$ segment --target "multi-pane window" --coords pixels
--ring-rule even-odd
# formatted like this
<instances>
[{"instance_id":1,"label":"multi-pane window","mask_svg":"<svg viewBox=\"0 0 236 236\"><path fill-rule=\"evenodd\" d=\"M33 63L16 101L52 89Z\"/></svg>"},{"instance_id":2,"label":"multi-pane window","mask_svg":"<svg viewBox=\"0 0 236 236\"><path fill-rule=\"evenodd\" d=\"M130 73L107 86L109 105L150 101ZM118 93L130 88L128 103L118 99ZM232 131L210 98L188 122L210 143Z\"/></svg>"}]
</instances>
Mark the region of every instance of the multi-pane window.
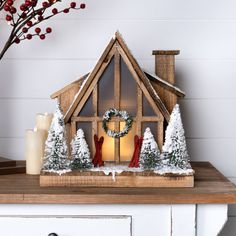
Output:
<instances>
[{"instance_id":1,"label":"multi-pane window","mask_svg":"<svg viewBox=\"0 0 236 236\"><path fill-rule=\"evenodd\" d=\"M95 150L93 137L96 133L99 137L103 136L104 140L102 152L104 161L115 161L117 162L130 161L134 150L134 136L137 135L141 136L143 133L146 127L150 127L160 147L163 141L163 136L162 132L163 128L163 117L157 108L142 82L137 80L137 76L132 68L126 65L125 61L120 54L116 51L110 62L101 75L98 80L87 100L81 107L80 111L77 117L72 117L72 122L76 122L76 129L81 128L83 129L90 149L94 155ZM118 139L111 138L105 133L102 127L102 121L104 113L109 109L113 107L120 110L125 110L133 117L134 121L132 127L127 135ZM114 116L108 124L108 128L118 131L123 130L125 123L121 118L115 117Z\"/></svg>"}]
</instances>

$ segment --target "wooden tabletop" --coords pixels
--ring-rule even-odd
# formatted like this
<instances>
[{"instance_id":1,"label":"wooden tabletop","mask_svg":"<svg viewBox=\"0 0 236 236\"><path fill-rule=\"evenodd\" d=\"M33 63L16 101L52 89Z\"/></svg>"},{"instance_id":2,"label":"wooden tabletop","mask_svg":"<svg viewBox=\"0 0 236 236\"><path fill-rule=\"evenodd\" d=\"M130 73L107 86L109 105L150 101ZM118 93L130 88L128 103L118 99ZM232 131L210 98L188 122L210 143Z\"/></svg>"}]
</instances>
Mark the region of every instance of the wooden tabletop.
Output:
<instances>
[{"instance_id":1,"label":"wooden tabletop","mask_svg":"<svg viewBox=\"0 0 236 236\"><path fill-rule=\"evenodd\" d=\"M236 186L227 179L208 162L193 162L192 165L196 173L195 176L195 188L86 188L84 187L78 188L40 187L39 184L39 176L32 176L23 174L7 175L0 176L0 203L3 204L71 204L181 204L187 203L196 204L207 204L211 203L228 204L236 203Z\"/></svg>"}]
</instances>

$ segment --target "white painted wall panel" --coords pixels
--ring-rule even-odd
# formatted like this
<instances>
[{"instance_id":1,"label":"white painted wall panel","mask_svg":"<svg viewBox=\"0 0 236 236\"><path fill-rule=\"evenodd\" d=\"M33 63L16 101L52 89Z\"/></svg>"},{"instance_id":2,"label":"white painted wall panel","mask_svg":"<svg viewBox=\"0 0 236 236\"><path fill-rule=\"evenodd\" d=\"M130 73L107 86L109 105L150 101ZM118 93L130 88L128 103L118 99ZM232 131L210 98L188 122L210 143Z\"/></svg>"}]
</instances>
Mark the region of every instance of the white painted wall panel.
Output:
<instances>
[{"instance_id":1,"label":"white painted wall panel","mask_svg":"<svg viewBox=\"0 0 236 236\"><path fill-rule=\"evenodd\" d=\"M93 67L96 61L94 60L37 60L23 59L25 60L16 60L3 60L0 64L1 77L0 82L0 98L49 98L50 95L61 88L79 78L93 69ZM26 73L27 68L31 71Z\"/></svg>"},{"instance_id":2,"label":"white painted wall panel","mask_svg":"<svg viewBox=\"0 0 236 236\"><path fill-rule=\"evenodd\" d=\"M51 93L61 88L66 84L71 82L92 70L97 59L73 59L69 60L63 59L51 59L47 60L41 59L36 59L32 60L28 59L21 60L13 59L5 60L0 63L1 78L0 83L0 98L7 98L11 97L18 98L48 98ZM236 86L236 60L181 60L177 55L176 68L176 78L178 86L184 91L186 92L186 98L192 98L197 99L202 98L210 99L228 98L226 99L236 98L235 88ZM138 61L141 67L150 72L154 73L154 55L151 59L147 60L138 57ZM33 72L33 74L25 72L27 67Z\"/></svg>"},{"instance_id":3,"label":"white painted wall panel","mask_svg":"<svg viewBox=\"0 0 236 236\"><path fill-rule=\"evenodd\" d=\"M42 42L40 39L31 40L30 42L23 42L18 45L14 45L8 52L6 57L15 58L87 58L98 58L107 44L111 37L117 29L122 33L127 43L135 56L142 58L152 58L151 54L152 50L157 48L166 49L181 49L181 54L179 58L209 58L213 59L224 58L224 59L235 58L236 45L234 38L236 34L236 22L232 21L223 22L215 21L147 21L137 20L129 21L117 20L111 21L105 20L97 21L99 20L78 21L73 19L71 20L52 20L50 24L53 28L55 32L46 40ZM4 27L2 21L0 27Z\"/></svg>"},{"instance_id":4,"label":"white painted wall panel","mask_svg":"<svg viewBox=\"0 0 236 236\"><path fill-rule=\"evenodd\" d=\"M122 19L126 20L139 19L143 20L158 19L169 19L173 20L184 19L190 20L197 19L201 20L203 19L216 20L235 19L235 14L234 10L235 4L234 0L227 0L227 2L220 0L210 0L206 1L202 0L197 1L193 0L185 1L187 0L177 0L179 1L171 0L159 0L145 2L145 1L128 0L130 1L122 0L117 1L103 0L96 1L90 0L83 1L87 4L87 9L80 11L75 11L65 17L68 18L74 18L82 20L89 19ZM59 6L68 6L68 2L66 0L65 3ZM63 18L63 14L56 17L59 18Z\"/></svg>"},{"instance_id":5,"label":"white painted wall panel","mask_svg":"<svg viewBox=\"0 0 236 236\"><path fill-rule=\"evenodd\" d=\"M232 112L232 108L236 105L236 99L184 99L180 101L180 108L182 112L182 116L185 128L186 128L186 136L192 138L235 138L236 131L236 127L234 123L236 119L236 113Z\"/></svg>"},{"instance_id":6,"label":"white painted wall panel","mask_svg":"<svg viewBox=\"0 0 236 236\"><path fill-rule=\"evenodd\" d=\"M27 99L0 99L1 114L0 119L0 129L1 137L23 137L25 129L33 128L35 125L35 117L36 113L53 112L55 104L52 100L48 99L43 99L39 100L35 99L31 100Z\"/></svg>"}]
</instances>

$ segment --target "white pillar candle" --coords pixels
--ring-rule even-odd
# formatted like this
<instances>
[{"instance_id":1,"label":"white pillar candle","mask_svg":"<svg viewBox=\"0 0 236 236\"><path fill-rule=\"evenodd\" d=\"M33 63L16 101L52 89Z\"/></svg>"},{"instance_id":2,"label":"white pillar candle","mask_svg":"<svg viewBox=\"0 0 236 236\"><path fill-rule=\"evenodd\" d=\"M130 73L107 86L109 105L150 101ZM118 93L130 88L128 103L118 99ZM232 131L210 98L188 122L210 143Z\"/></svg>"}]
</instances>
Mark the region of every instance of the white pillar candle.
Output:
<instances>
[{"instance_id":1,"label":"white pillar candle","mask_svg":"<svg viewBox=\"0 0 236 236\"><path fill-rule=\"evenodd\" d=\"M44 153L44 146L45 140L47 136L47 132L44 130L39 130L36 128L33 130L26 130L25 137L25 149L26 169L26 173L28 174L35 175L40 174L42 166L42 164Z\"/></svg>"},{"instance_id":2,"label":"white pillar candle","mask_svg":"<svg viewBox=\"0 0 236 236\"><path fill-rule=\"evenodd\" d=\"M36 128L42 130L46 130L48 133L49 128L50 128L53 116L53 114L49 113L38 113L36 116Z\"/></svg>"}]
</instances>

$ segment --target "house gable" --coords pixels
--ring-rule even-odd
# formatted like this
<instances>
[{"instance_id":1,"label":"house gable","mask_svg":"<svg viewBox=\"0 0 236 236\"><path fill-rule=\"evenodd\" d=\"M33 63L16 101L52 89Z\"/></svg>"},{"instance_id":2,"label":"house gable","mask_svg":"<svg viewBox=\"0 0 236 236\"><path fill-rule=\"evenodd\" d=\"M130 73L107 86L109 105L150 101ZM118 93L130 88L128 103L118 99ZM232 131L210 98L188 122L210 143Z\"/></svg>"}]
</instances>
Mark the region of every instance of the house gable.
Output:
<instances>
[{"instance_id":1,"label":"house gable","mask_svg":"<svg viewBox=\"0 0 236 236\"><path fill-rule=\"evenodd\" d=\"M73 102L65 115L65 123L69 122L72 116L74 117L78 115L87 100L91 94L94 88L97 84L101 76L109 64L112 58L120 57L123 59L140 88L157 114L160 111L167 121L169 121L169 113L165 106L159 97L149 80L136 61L129 50L121 36L117 31L114 39L113 37L103 53L92 72L90 73L79 92L75 97ZM118 76L119 71L117 69L115 72L115 76Z\"/></svg>"}]
</instances>

